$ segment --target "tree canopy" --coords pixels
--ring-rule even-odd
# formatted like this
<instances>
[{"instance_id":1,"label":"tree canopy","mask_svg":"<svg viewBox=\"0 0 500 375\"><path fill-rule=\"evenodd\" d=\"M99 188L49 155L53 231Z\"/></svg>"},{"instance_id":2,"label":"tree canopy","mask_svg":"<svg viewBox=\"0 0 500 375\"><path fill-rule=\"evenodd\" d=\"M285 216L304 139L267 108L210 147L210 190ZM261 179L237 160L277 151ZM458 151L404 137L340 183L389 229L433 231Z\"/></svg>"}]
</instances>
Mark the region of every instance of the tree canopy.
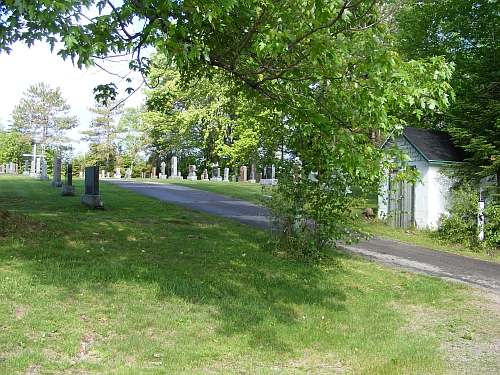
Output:
<instances>
[{"instance_id":1,"label":"tree canopy","mask_svg":"<svg viewBox=\"0 0 500 375\"><path fill-rule=\"evenodd\" d=\"M59 88L53 89L50 86L42 83L30 85L24 95L19 104L15 106L12 115L13 120L12 129L28 136L32 141L41 145L42 153L50 148L57 149L59 153L68 148L69 139L66 137L65 132L76 127L79 123L77 118L68 114L70 106L63 97Z\"/></svg>"},{"instance_id":2,"label":"tree canopy","mask_svg":"<svg viewBox=\"0 0 500 375\"><path fill-rule=\"evenodd\" d=\"M441 116L426 119L427 126L446 130L451 134L457 144L470 153L469 163L458 170L458 175L469 179L474 177L478 179L493 175L500 177L500 12L497 1L491 0L427 0L423 1L411 1L397 16L399 28L397 35L399 39L398 48L405 57L412 58L423 58L442 55L455 64L455 72L450 82L456 93L456 101L452 103L450 109Z\"/></svg>"}]
</instances>

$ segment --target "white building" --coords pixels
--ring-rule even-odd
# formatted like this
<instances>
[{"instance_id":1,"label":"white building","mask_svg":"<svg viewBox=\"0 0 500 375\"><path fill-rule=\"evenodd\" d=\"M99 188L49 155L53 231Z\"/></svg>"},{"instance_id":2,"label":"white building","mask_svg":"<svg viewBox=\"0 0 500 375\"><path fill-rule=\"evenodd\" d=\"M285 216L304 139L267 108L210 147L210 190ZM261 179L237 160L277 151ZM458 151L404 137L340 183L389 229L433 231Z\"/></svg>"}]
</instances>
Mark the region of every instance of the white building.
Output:
<instances>
[{"instance_id":1,"label":"white building","mask_svg":"<svg viewBox=\"0 0 500 375\"><path fill-rule=\"evenodd\" d=\"M448 133L439 131L405 127L401 135L388 138L381 148L391 147L395 145L410 156L409 165L418 169L422 181L415 184L393 181L394 172L390 174L387 183L383 188L384 194L378 198L379 216L388 218L392 226L406 228L413 226L423 229L427 228L434 229L438 227L440 214L447 212L447 197L449 197L453 181L442 174L440 170L452 164L462 162L466 156L463 150L454 146Z\"/></svg>"}]
</instances>

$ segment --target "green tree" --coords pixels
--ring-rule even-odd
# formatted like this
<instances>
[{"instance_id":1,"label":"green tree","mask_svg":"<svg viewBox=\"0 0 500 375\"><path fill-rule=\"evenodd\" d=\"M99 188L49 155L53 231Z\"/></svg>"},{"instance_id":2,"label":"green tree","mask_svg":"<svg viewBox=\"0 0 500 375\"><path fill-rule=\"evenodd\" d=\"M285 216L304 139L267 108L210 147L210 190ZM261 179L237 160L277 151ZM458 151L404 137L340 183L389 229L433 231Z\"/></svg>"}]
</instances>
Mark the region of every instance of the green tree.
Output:
<instances>
[{"instance_id":1,"label":"green tree","mask_svg":"<svg viewBox=\"0 0 500 375\"><path fill-rule=\"evenodd\" d=\"M95 116L92 120L88 130L81 131L84 140L90 143L90 149L86 156L86 161L91 165L95 165L103 168L109 172L119 166L120 151L118 145L120 135L116 123L116 118L123 113L124 102L117 104L115 101L109 100L104 103L96 103L95 106L89 109Z\"/></svg>"},{"instance_id":2,"label":"green tree","mask_svg":"<svg viewBox=\"0 0 500 375\"><path fill-rule=\"evenodd\" d=\"M172 154L184 156L200 154L196 162L206 167L216 162L223 167L231 167L257 161L265 155L274 155L280 139L277 135L281 134L278 126L275 131L269 130L269 121L277 121L274 112L254 98L248 98L245 92L238 89L224 72L217 72L209 79L205 77L195 78L188 83L183 83L173 66L171 69L153 69L148 76L149 82L157 82L156 88L146 91L148 108L151 112L146 115L149 119L152 136L156 141L157 150L168 155Z\"/></svg>"},{"instance_id":3,"label":"green tree","mask_svg":"<svg viewBox=\"0 0 500 375\"><path fill-rule=\"evenodd\" d=\"M141 112L139 109L128 107L124 111L118 123L117 130L121 135L118 145L121 151L123 164L125 166L130 166L133 173L133 166L136 165L145 160L149 152L151 142L148 131L147 132Z\"/></svg>"},{"instance_id":4,"label":"green tree","mask_svg":"<svg viewBox=\"0 0 500 375\"><path fill-rule=\"evenodd\" d=\"M12 162L18 163L23 160L22 153L31 153L31 139L27 136L14 130L4 130L0 129L0 164Z\"/></svg>"},{"instance_id":5,"label":"green tree","mask_svg":"<svg viewBox=\"0 0 500 375\"><path fill-rule=\"evenodd\" d=\"M500 13L497 1L487 0L426 0L424 1L412 1L398 14L399 36L398 49L408 58L422 58L442 55L455 64L455 73L450 81L456 93L456 100L447 112L434 118L425 118L424 126L444 129L450 133L457 144L471 154L467 164L457 169L455 174L460 177L477 180L489 176L496 175L500 184Z\"/></svg>"},{"instance_id":6,"label":"green tree","mask_svg":"<svg viewBox=\"0 0 500 375\"><path fill-rule=\"evenodd\" d=\"M43 83L34 85L30 85L24 95L19 104L15 106L12 115L13 122L11 128L31 138L33 142L40 144L42 153L51 148L57 153L61 153L66 150L71 150L70 139L65 135L66 131L75 128L79 123L78 119L74 116L69 115L70 106L62 96L59 88L51 89L50 86Z\"/></svg>"}]
</instances>

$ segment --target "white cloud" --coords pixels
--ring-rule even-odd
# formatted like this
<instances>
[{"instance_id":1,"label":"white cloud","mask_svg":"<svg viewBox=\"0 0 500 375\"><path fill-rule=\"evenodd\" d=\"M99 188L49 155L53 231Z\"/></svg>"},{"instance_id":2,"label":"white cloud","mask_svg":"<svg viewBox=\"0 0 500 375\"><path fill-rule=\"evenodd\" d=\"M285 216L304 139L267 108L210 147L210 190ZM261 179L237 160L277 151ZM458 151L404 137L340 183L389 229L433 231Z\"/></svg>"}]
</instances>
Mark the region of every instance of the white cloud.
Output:
<instances>
[{"instance_id":1,"label":"white cloud","mask_svg":"<svg viewBox=\"0 0 500 375\"><path fill-rule=\"evenodd\" d=\"M93 116L87 109L94 105L94 95L92 91L97 85L113 82L117 83L119 90L125 95L123 91L127 86L138 87L140 83L140 76L134 75L132 84L122 83L118 84L119 78L109 74L97 68L92 68L88 70L79 70L69 60L65 61L55 53L50 53L50 47L43 43L39 43L29 49L25 44L18 43L13 46L10 55L0 51L0 74L1 78L0 101L0 124L9 125L11 121L11 114L15 106L19 103L29 86L42 82L49 85L53 89L59 87L63 97L71 107L70 114L79 118L82 129L86 128ZM138 107L143 99L142 93L137 92L125 102L127 107ZM127 67L106 65L106 69L110 70L115 73L127 72ZM86 144L75 145L77 150L82 151L86 150ZM71 137L79 138L78 132L72 132Z\"/></svg>"}]
</instances>

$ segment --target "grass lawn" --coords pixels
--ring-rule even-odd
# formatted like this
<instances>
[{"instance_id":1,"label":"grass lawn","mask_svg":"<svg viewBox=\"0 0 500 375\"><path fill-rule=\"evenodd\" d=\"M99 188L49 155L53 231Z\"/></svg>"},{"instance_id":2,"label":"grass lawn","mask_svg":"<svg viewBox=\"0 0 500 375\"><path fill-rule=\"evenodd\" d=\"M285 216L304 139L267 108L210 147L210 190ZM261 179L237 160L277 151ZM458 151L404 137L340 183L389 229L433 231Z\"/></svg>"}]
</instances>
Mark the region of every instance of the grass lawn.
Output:
<instances>
[{"instance_id":1,"label":"grass lawn","mask_svg":"<svg viewBox=\"0 0 500 375\"><path fill-rule=\"evenodd\" d=\"M434 278L400 271L341 253L334 253L329 260L319 265L305 264L275 256L268 250L268 232L135 194L111 184L101 183L105 211L89 210L79 202L84 180L75 179L76 197L62 197L60 188L50 188L48 182L17 176L0 175L0 374L384 374L489 374L499 371L498 339L500 335L499 296Z\"/></svg>"}]
</instances>

